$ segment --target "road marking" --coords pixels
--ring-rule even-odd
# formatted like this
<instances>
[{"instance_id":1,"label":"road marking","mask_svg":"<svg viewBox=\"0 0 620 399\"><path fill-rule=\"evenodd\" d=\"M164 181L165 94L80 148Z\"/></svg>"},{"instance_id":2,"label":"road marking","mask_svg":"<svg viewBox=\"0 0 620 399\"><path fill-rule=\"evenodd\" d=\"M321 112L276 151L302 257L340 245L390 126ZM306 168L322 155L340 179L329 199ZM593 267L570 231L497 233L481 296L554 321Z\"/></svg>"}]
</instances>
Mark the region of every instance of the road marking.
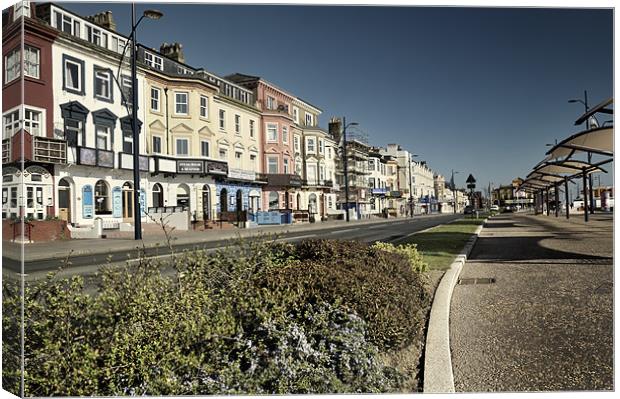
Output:
<instances>
[{"instance_id":1,"label":"road marking","mask_svg":"<svg viewBox=\"0 0 620 399\"><path fill-rule=\"evenodd\" d=\"M294 237L286 238L281 239L281 241L285 241L296 240L306 238L315 237L318 235L314 234L311 234L307 235L298 236Z\"/></svg>"},{"instance_id":2,"label":"road marking","mask_svg":"<svg viewBox=\"0 0 620 399\"><path fill-rule=\"evenodd\" d=\"M346 232L352 231L356 231L360 228L349 228L351 229L338 230L330 232L329 234L341 233Z\"/></svg>"}]
</instances>

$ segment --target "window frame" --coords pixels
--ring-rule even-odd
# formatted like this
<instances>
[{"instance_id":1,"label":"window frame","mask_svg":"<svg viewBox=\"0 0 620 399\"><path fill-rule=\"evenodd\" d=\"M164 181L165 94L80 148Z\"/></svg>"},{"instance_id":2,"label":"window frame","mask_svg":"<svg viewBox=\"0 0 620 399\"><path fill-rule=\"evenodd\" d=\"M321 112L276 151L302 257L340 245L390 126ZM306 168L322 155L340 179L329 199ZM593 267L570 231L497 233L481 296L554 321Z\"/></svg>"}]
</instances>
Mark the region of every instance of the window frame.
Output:
<instances>
[{"instance_id":1,"label":"window frame","mask_svg":"<svg viewBox=\"0 0 620 399\"><path fill-rule=\"evenodd\" d=\"M161 112L161 108L160 104L161 100L161 89L157 87L151 86L150 95L150 110L153 111L157 112ZM157 97L155 100L152 93L156 92L157 93ZM157 105L156 109L153 106L153 102L155 101Z\"/></svg>"},{"instance_id":2,"label":"window frame","mask_svg":"<svg viewBox=\"0 0 620 399\"><path fill-rule=\"evenodd\" d=\"M226 110L220 108L219 111L219 124L218 122L219 129L223 131L226 130Z\"/></svg>"},{"instance_id":3,"label":"window frame","mask_svg":"<svg viewBox=\"0 0 620 399\"><path fill-rule=\"evenodd\" d=\"M288 127L286 126L282 126L282 143L284 144L288 144Z\"/></svg>"},{"instance_id":4,"label":"window frame","mask_svg":"<svg viewBox=\"0 0 620 399\"><path fill-rule=\"evenodd\" d=\"M254 138L255 136L255 130L254 132L255 126L255 121L252 119L250 119L249 122L249 136L250 138Z\"/></svg>"},{"instance_id":5,"label":"window frame","mask_svg":"<svg viewBox=\"0 0 620 399\"><path fill-rule=\"evenodd\" d=\"M93 95L96 99L108 102L113 103L113 89L114 85L112 71L109 69L102 68L94 65L93 74ZM109 96L107 97L101 95L97 93L97 82L101 78L97 75L102 73L107 75L108 91Z\"/></svg>"},{"instance_id":6,"label":"window frame","mask_svg":"<svg viewBox=\"0 0 620 399\"><path fill-rule=\"evenodd\" d=\"M84 61L78 59L63 53L62 58L62 65L63 87L63 91L66 91L70 93L81 95L85 95L85 65ZM79 68L78 73L78 83L79 83L77 88L73 87L67 85L67 64L73 64Z\"/></svg>"},{"instance_id":7,"label":"window frame","mask_svg":"<svg viewBox=\"0 0 620 399\"><path fill-rule=\"evenodd\" d=\"M175 138L175 156L180 157L189 157L190 155L190 139L186 137L179 137ZM184 154L180 154L178 150L179 150L179 143L181 142L185 142L186 144L186 153Z\"/></svg>"},{"instance_id":8,"label":"window frame","mask_svg":"<svg viewBox=\"0 0 620 399\"><path fill-rule=\"evenodd\" d=\"M267 156L267 173L270 174L278 174L279 172L279 161L278 156ZM272 166L275 165L275 172L272 171L271 166ZM271 161L274 161L275 159L275 163L272 165Z\"/></svg>"},{"instance_id":9,"label":"window frame","mask_svg":"<svg viewBox=\"0 0 620 399\"><path fill-rule=\"evenodd\" d=\"M199 113L200 117L205 119L209 119L209 97L204 95L200 95L200 108Z\"/></svg>"},{"instance_id":10,"label":"window frame","mask_svg":"<svg viewBox=\"0 0 620 399\"><path fill-rule=\"evenodd\" d=\"M200 141L200 152L202 157L206 157L209 158L210 156L210 141L208 140L204 140L204 139ZM205 155L204 151L205 147L204 146L206 143L206 150L207 148L206 155Z\"/></svg>"},{"instance_id":11,"label":"window frame","mask_svg":"<svg viewBox=\"0 0 620 399\"><path fill-rule=\"evenodd\" d=\"M5 73L4 83L7 84L12 82L17 79L21 76L21 49L19 46L14 49L8 52L4 57L4 75ZM16 57L14 64L10 64L9 60L11 56ZM15 75L9 80L9 73L10 69Z\"/></svg>"},{"instance_id":12,"label":"window frame","mask_svg":"<svg viewBox=\"0 0 620 399\"><path fill-rule=\"evenodd\" d=\"M24 76L29 77L35 79L40 79L41 54L40 48L28 44L24 44L24 57L23 61L24 65ZM32 50L35 50L36 58L36 76L31 74L27 72L28 70L27 66L29 62L27 55L30 50L32 53Z\"/></svg>"},{"instance_id":13,"label":"window frame","mask_svg":"<svg viewBox=\"0 0 620 399\"><path fill-rule=\"evenodd\" d=\"M108 151L112 151L112 139L113 129L109 126L108 126L101 124L96 124L95 127L95 148L102 150ZM105 134L106 143L105 148L101 148L99 145L100 129L101 128L105 129L106 135Z\"/></svg>"},{"instance_id":14,"label":"window frame","mask_svg":"<svg viewBox=\"0 0 620 399\"><path fill-rule=\"evenodd\" d=\"M152 135L151 138L151 149L152 153L157 154L162 154L162 143L163 141L161 136L157 135ZM157 152L156 149L155 140L157 139L158 141L159 150Z\"/></svg>"},{"instance_id":15,"label":"window frame","mask_svg":"<svg viewBox=\"0 0 620 399\"><path fill-rule=\"evenodd\" d=\"M189 92L185 91L175 91L174 94L174 105L175 103L174 114L177 115L182 115L184 116L189 115ZM186 108L185 112L179 112L178 109L179 105L184 105ZM185 102L180 102L179 103L177 95L178 97L180 95L184 95L185 97Z\"/></svg>"},{"instance_id":16,"label":"window frame","mask_svg":"<svg viewBox=\"0 0 620 399\"><path fill-rule=\"evenodd\" d=\"M235 132L237 135L241 135L241 117L239 114L235 114Z\"/></svg>"},{"instance_id":17,"label":"window frame","mask_svg":"<svg viewBox=\"0 0 620 399\"><path fill-rule=\"evenodd\" d=\"M276 123L266 123L266 141L269 143L278 143L278 124ZM275 137L271 138L270 139L270 131L273 131Z\"/></svg>"}]
</instances>

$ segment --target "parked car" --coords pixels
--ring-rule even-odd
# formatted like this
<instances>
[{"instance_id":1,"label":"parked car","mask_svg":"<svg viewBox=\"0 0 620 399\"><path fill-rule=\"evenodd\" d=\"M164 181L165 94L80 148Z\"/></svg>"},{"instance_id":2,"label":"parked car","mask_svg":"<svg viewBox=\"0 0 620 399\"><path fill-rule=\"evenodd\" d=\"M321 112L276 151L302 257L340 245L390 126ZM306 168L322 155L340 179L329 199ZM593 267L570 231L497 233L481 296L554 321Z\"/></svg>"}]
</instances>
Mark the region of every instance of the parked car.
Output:
<instances>
[{"instance_id":1,"label":"parked car","mask_svg":"<svg viewBox=\"0 0 620 399\"><path fill-rule=\"evenodd\" d=\"M499 206L497 205L492 205L490 208L491 211L499 211Z\"/></svg>"},{"instance_id":2,"label":"parked car","mask_svg":"<svg viewBox=\"0 0 620 399\"><path fill-rule=\"evenodd\" d=\"M515 208L512 206L506 206L504 207L502 212L505 213L509 213L514 212Z\"/></svg>"},{"instance_id":3,"label":"parked car","mask_svg":"<svg viewBox=\"0 0 620 399\"><path fill-rule=\"evenodd\" d=\"M467 205L464 209L464 213L465 215L469 214L473 214L474 212L475 211L473 206L469 205Z\"/></svg>"}]
</instances>

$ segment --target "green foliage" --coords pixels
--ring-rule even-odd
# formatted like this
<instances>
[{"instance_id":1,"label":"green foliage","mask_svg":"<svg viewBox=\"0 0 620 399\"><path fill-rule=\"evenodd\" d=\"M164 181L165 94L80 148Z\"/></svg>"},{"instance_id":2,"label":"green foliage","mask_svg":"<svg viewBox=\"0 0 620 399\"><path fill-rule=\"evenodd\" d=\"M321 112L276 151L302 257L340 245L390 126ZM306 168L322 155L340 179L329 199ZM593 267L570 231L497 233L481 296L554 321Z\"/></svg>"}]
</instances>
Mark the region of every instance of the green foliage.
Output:
<instances>
[{"instance_id":1,"label":"green foliage","mask_svg":"<svg viewBox=\"0 0 620 399\"><path fill-rule=\"evenodd\" d=\"M396 246L391 243L387 243L376 241L372 246L373 250L374 249L385 251L391 253L396 253L401 255L408 260L410 266L413 271L418 273L422 273L427 271L428 265L423 261L423 257L421 253L417 250L417 244L403 244Z\"/></svg>"},{"instance_id":2,"label":"green foliage","mask_svg":"<svg viewBox=\"0 0 620 399\"><path fill-rule=\"evenodd\" d=\"M364 319L368 326L369 340L381 350L388 350L401 348L420 338L423 330L424 316L430 304L430 299L421 274L413 271L407 259L402 254L386 252L355 241L315 240L309 240L298 243L295 254L296 262L290 262L284 267L271 269L265 276L265 281L261 284L269 290L275 289L292 293L300 303L340 303Z\"/></svg>"},{"instance_id":3,"label":"green foliage","mask_svg":"<svg viewBox=\"0 0 620 399\"><path fill-rule=\"evenodd\" d=\"M44 280L27 284L25 294L25 396L79 396L336 393L396 392L402 384L403 376L380 361L378 344L404 343L407 334L416 333L420 327L419 316L427 299L410 269L400 256L362 246L363 255L347 257L348 245L323 243L322 257L337 255L327 262L324 258L302 259L309 254L292 245L265 241L241 241L212 253L196 251L177 254L162 263L144 259L137 265L103 269L94 285L81 277L61 278L52 273ZM19 317L9 317L18 314L19 295L4 295L4 338L19 331ZM5 339L3 347L4 360L8 365L19 352L19 341ZM18 373L3 374L3 383L18 384ZM14 294L15 289L5 280L3 293ZM356 265L348 258L366 261Z\"/></svg>"}]
</instances>

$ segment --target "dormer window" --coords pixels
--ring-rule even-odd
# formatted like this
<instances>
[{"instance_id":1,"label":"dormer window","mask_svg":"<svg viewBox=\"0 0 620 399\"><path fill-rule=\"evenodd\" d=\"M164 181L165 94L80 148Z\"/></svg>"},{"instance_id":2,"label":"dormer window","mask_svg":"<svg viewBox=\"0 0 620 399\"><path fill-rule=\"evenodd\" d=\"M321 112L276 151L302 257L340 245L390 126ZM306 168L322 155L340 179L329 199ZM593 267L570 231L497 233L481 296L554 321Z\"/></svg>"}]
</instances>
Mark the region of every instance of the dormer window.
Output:
<instances>
[{"instance_id":1,"label":"dormer window","mask_svg":"<svg viewBox=\"0 0 620 399\"><path fill-rule=\"evenodd\" d=\"M69 34L74 35L80 37L80 23L72 18L71 16L61 13L57 11L54 11L55 15L55 21L57 29Z\"/></svg>"},{"instance_id":2,"label":"dormer window","mask_svg":"<svg viewBox=\"0 0 620 399\"><path fill-rule=\"evenodd\" d=\"M92 43L99 46L106 47L107 49L107 34L103 32L99 29L86 25L87 36L87 40Z\"/></svg>"},{"instance_id":3,"label":"dormer window","mask_svg":"<svg viewBox=\"0 0 620 399\"><path fill-rule=\"evenodd\" d=\"M159 70L163 70L163 61L162 57L160 57L148 52L145 52L145 63L151 67Z\"/></svg>"},{"instance_id":4,"label":"dormer window","mask_svg":"<svg viewBox=\"0 0 620 399\"><path fill-rule=\"evenodd\" d=\"M268 96L267 99L267 105L266 103L267 109L271 110L275 109L275 98Z\"/></svg>"},{"instance_id":5,"label":"dormer window","mask_svg":"<svg viewBox=\"0 0 620 399\"><path fill-rule=\"evenodd\" d=\"M308 113L306 113L305 116L305 122L306 126L313 126L313 115Z\"/></svg>"}]
</instances>

